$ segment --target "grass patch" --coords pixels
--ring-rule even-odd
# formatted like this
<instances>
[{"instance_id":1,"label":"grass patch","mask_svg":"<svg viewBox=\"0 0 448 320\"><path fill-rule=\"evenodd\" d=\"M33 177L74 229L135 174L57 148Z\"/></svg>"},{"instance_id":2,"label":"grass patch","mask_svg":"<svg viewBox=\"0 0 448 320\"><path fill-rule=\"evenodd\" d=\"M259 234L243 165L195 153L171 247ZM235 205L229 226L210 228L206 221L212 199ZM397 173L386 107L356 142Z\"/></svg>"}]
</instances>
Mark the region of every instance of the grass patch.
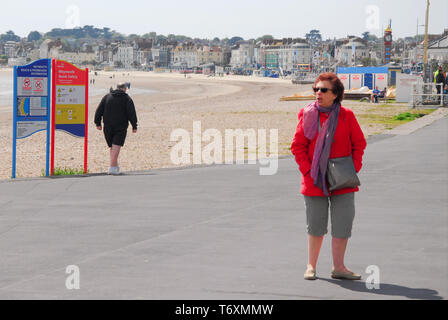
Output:
<instances>
[{"instance_id":1,"label":"grass patch","mask_svg":"<svg viewBox=\"0 0 448 320\"><path fill-rule=\"evenodd\" d=\"M82 169L75 169L69 168L63 167L65 168L54 168L54 176L63 176L76 175L80 175L84 174L84 170ZM45 172L44 169L42 169L41 176L45 176Z\"/></svg>"},{"instance_id":2,"label":"grass patch","mask_svg":"<svg viewBox=\"0 0 448 320\"><path fill-rule=\"evenodd\" d=\"M417 109L409 112L405 112L393 115L387 114L375 113L373 109L371 113L363 113L356 116L359 120L361 122L365 124L376 124L395 125L399 125L408 122L412 121L418 118L429 114L435 110L429 109Z\"/></svg>"},{"instance_id":3,"label":"grass patch","mask_svg":"<svg viewBox=\"0 0 448 320\"><path fill-rule=\"evenodd\" d=\"M403 113L398 114L400 115L394 116L394 120L407 120L411 121L424 116L426 115L423 113L415 113L405 112Z\"/></svg>"}]
</instances>

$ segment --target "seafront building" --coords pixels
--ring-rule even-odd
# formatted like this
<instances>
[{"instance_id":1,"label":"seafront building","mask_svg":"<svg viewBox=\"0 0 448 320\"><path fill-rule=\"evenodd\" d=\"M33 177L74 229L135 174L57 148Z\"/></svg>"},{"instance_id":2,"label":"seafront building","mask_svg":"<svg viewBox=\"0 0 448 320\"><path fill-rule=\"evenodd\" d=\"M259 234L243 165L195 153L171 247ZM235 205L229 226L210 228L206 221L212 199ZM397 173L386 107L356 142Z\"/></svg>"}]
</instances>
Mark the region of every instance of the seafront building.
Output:
<instances>
[{"instance_id":1,"label":"seafront building","mask_svg":"<svg viewBox=\"0 0 448 320\"><path fill-rule=\"evenodd\" d=\"M369 53L366 41L360 38L356 37L349 37L344 43L343 45L336 48L335 53L336 60L346 65L350 66L354 66L360 64L362 59L369 57Z\"/></svg>"},{"instance_id":2,"label":"seafront building","mask_svg":"<svg viewBox=\"0 0 448 320\"><path fill-rule=\"evenodd\" d=\"M201 65L208 64L223 65L224 63L224 53L221 47L217 46L203 46L198 50L199 60L199 64Z\"/></svg>"},{"instance_id":3,"label":"seafront building","mask_svg":"<svg viewBox=\"0 0 448 320\"><path fill-rule=\"evenodd\" d=\"M254 41L239 41L234 48L231 49L231 54L230 65L235 68L249 67L254 64L254 51L255 45Z\"/></svg>"},{"instance_id":4,"label":"seafront building","mask_svg":"<svg viewBox=\"0 0 448 320\"><path fill-rule=\"evenodd\" d=\"M128 69L132 67L134 62L136 58L135 54L134 47L130 46L122 46L118 47L116 52L113 56L113 61L119 66L121 66Z\"/></svg>"},{"instance_id":5,"label":"seafront building","mask_svg":"<svg viewBox=\"0 0 448 320\"><path fill-rule=\"evenodd\" d=\"M199 54L198 49L194 43L187 43L176 46L174 49L173 52L172 66L179 69L186 68L191 68L199 66L200 64Z\"/></svg>"},{"instance_id":6,"label":"seafront building","mask_svg":"<svg viewBox=\"0 0 448 320\"><path fill-rule=\"evenodd\" d=\"M281 68L286 71L291 71L297 68L297 64L311 64L313 53L311 46L303 39L285 39L281 40L269 40L260 44L258 52L257 61L258 64L266 68Z\"/></svg>"},{"instance_id":7,"label":"seafront building","mask_svg":"<svg viewBox=\"0 0 448 320\"><path fill-rule=\"evenodd\" d=\"M94 39L90 38L81 39L70 37L27 41L26 37L18 41L0 41L0 64L18 65L43 58L58 58L79 65L87 64L99 68L117 68L150 70L156 69L196 69L200 71L203 67L213 71L215 66L225 67L227 71L238 69L244 74L250 74L254 70L260 70L259 74L263 73L260 69L276 71L282 70L287 73L335 71L339 67L366 66L385 65L385 52L387 52L392 64L398 64L404 70L414 71L414 66L421 65L423 57L423 43L420 37L409 37L388 43L387 48L382 37L364 37L348 36L342 39L311 41L311 39L292 38L255 40L244 40L235 42L228 39L215 39L211 40L199 39L176 40L174 36L168 37L158 36L154 34L150 37L138 37L109 40L105 38ZM441 34L429 34L428 59L431 65L448 61L448 28Z\"/></svg>"}]
</instances>

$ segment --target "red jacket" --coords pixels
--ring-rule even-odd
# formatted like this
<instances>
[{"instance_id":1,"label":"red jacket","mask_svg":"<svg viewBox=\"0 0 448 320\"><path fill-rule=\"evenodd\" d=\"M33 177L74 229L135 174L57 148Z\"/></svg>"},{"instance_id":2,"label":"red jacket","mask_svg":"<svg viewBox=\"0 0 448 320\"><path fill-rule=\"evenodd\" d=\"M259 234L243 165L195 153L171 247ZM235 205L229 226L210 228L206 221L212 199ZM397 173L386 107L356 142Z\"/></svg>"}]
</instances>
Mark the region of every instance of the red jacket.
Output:
<instances>
[{"instance_id":1,"label":"red jacket","mask_svg":"<svg viewBox=\"0 0 448 320\"><path fill-rule=\"evenodd\" d=\"M353 112L349 109L341 106L333 142L330 153L330 158L343 157L352 155L353 160L356 172L359 172L362 166L362 158L366 144L366 140ZM291 151L294 155L297 163L302 174L301 189L301 193L308 196L325 196L322 190L315 186L310 174L311 165L315 146L318 134L311 140L307 139L304 134L303 121L303 116L304 108L298 114L298 125L291 146ZM359 191L359 187L355 188L345 188L329 192L330 195L335 195ZM322 126L328 117L328 113L320 113L320 121Z\"/></svg>"}]
</instances>

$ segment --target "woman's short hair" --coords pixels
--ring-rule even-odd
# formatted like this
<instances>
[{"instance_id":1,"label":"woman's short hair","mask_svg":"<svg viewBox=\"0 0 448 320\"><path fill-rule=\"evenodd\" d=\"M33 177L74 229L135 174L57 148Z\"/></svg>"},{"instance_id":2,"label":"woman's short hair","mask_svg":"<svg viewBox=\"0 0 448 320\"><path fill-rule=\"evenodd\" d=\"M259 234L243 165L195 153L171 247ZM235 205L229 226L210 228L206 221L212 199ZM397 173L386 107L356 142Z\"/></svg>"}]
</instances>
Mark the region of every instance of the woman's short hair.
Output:
<instances>
[{"instance_id":1,"label":"woman's short hair","mask_svg":"<svg viewBox=\"0 0 448 320\"><path fill-rule=\"evenodd\" d=\"M337 75L331 72L327 72L319 75L314 84L313 87L315 87L318 82L323 81L327 81L331 83L332 85L332 92L338 96L335 98L335 102L337 102L341 103L344 97L344 86L343 84L337 76Z\"/></svg>"}]
</instances>

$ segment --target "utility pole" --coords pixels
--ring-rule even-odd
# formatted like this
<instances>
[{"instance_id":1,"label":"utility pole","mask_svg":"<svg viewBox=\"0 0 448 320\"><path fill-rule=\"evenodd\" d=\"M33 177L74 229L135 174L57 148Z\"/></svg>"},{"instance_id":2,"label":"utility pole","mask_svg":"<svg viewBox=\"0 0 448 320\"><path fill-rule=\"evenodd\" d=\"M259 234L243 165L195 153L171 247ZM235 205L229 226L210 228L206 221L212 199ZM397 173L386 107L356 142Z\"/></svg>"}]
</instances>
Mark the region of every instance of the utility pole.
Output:
<instances>
[{"instance_id":1,"label":"utility pole","mask_svg":"<svg viewBox=\"0 0 448 320\"><path fill-rule=\"evenodd\" d=\"M428 30L429 16L429 12L430 0L427 0L427 4L425 22L425 28L424 47L424 54L423 58L424 68L424 82L426 83L430 81L430 72L428 64L427 52L428 44Z\"/></svg>"}]
</instances>

